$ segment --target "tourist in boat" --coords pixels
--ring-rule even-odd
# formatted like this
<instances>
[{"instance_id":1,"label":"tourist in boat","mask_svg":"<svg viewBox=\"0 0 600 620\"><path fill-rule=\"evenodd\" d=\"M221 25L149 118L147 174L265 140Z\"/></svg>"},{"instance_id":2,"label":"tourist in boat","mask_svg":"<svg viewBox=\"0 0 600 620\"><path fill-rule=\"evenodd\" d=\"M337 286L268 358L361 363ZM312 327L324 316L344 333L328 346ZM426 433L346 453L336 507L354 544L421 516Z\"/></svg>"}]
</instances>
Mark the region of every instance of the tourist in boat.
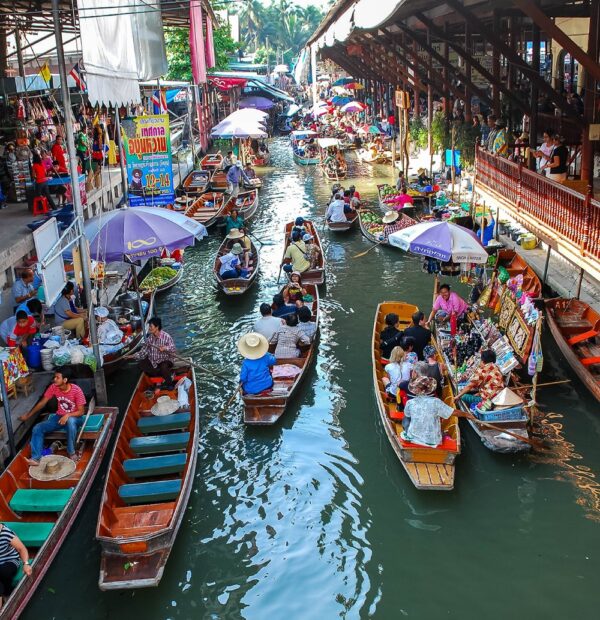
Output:
<instances>
[{"instance_id":1,"label":"tourist in boat","mask_svg":"<svg viewBox=\"0 0 600 620\"><path fill-rule=\"evenodd\" d=\"M445 283L440 285L432 310L425 325L429 325L435 316L436 320L442 322L446 321L452 314L456 315L457 319L463 318L469 310L469 306L466 301L461 298L458 294L452 291L450 285Z\"/></svg>"},{"instance_id":2,"label":"tourist in boat","mask_svg":"<svg viewBox=\"0 0 600 620\"><path fill-rule=\"evenodd\" d=\"M244 228L240 229L232 228L226 238L228 240L228 244L232 247L236 244L242 245L243 251L243 256L241 257L241 261L245 270L250 270L250 261L252 249L252 244L250 238L247 236Z\"/></svg>"},{"instance_id":3,"label":"tourist in boat","mask_svg":"<svg viewBox=\"0 0 600 620\"><path fill-rule=\"evenodd\" d=\"M346 222L348 218L345 215L356 211L351 206L344 203L343 194L337 193L327 209L326 214L326 219L331 222Z\"/></svg>"},{"instance_id":4,"label":"tourist in boat","mask_svg":"<svg viewBox=\"0 0 600 620\"><path fill-rule=\"evenodd\" d=\"M434 396L437 388L437 380L425 375L419 375L417 370L413 370L408 388L409 392L415 396L408 400L404 408L403 429L401 438L409 442L431 447L436 447L440 445L443 439L441 427L441 420L449 418L456 413L455 409L447 405L440 399Z\"/></svg>"},{"instance_id":5,"label":"tourist in boat","mask_svg":"<svg viewBox=\"0 0 600 620\"><path fill-rule=\"evenodd\" d=\"M403 331L399 329L399 316L395 313L389 313L385 316L384 321L386 326L380 334L380 344L381 356L386 360L388 359L394 347L400 345L403 335Z\"/></svg>"},{"instance_id":6,"label":"tourist in boat","mask_svg":"<svg viewBox=\"0 0 600 620\"><path fill-rule=\"evenodd\" d=\"M165 384L165 389L173 389L172 374L173 365L176 355L176 348L172 337L162 329L162 320L158 317L152 317L148 322L148 334L139 352L134 354L133 358L138 360L138 365L141 371L148 376L153 377L162 377Z\"/></svg>"},{"instance_id":7,"label":"tourist in boat","mask_svg":"<svg viewBox=\"0 0 600 620\"><path fill-rule=\"evenodd\" d=\"M11 528L4 524L0 523L0 610L3 603L10 595L14 588L14 580L21 565L22 565L24 574L31 578L32 570L29 559L29 555L26 547L20 539Z\"/></svg>"},{"instance_id":8,"label":"tourist in boat","mask_svg":"<svg viewBox=\"0 0 600 620\"><path fill-rule=\"evenodd\" d=\"M278 318L282 318L291 313L296 313L299 307L295 304L287 304L282 294L279 293L273 296L272 311L272 315Z\"/></svg>"},{"instance_id":9,"label":"tourist in boat","mask_svg":"<svg viewBox=\"0 0 600 620\"><path fill-rule=\"evenodd\" d=\"M59 298L54 305L54 310L55 322L60 325L69 330L74 331L76 338L80 339L84 338L86 331L87 310L75 307L74 283L68 282L63 289Z\"/></svg>"},{"instance_id":10,"label":"tourist in boat","mask_svg":"<svg viewBox=\"0 0 600 620\"><path fill-rule=\"evenodd\" d=\"M243 179L246 183L250 183L243 170L241 162L237 161L234 165L229 168L226 178L227 180L227 193L235 198L239 195L240 183Z\"/></svg>"},{"instance_id":11,"label":"tourist in boat","mask_svg":"<svg viewBox=\"0 0 600 620\"><path fill-rule=\"evenodd\" d=\"M233 208L227 216L225 220L225 232L228 236L232 229L240 230L245 228L245 224L244 219L240 216L237 208Z\"/></svg>"},{"instance_id":12,"label":"tourist in boat","mask_svg":"<svg viewBox=\"0 0 600 620\"><path fill-rule=\"evenodd\" d=\"M301 235L304 235L306 231L305 221L303 217L299 216L295 219L294 225L292 229L292 234L295 230L301 233Z\"/></svg>"},{"instance_id":13,"label":"tourist in boat","mask_svg":"<svg viewBox=\"0 0 600 620\"><path fill-rule=\"evenodd\" d=\"M310 269L316 268L318 264L319 256L321 255L321 251L318 246L314 243L314 239L313 235L309 233L305 233L302 238L306 248L306 253L309 258L308 259L310 263Z\"/></svg>"},{"instance_id":14,"label":"tourist in boat","mask_svg":"<svg viewBox=\"0 0 600 620\"><path fill-rule=\"evenodd\" d=\"M303 305L302 307L298 308L297 315L298 315L299 325L298 324L299 329L308 339L312 341L315 336L317 328L317 324L315 322L311 321L312 313L311 309L307 306Z\"/></svg>"},{"instance_id":15,"label":"tourist in boat","mask_svg":"<svg viewBox=\"0 0 600 620\"><path fill-rule=\"evenodd\" d=\"M94 309L94 313L97 323L97 332L98 342L101 348L103 354L112 353L119 350L123 347L123 333L115 321L109 318L109 309L103 306L99 306Z\"/></svg>"},{"instance_id":16,"label":"tourist in boat","mask_svg":"<svg viewBox=\"0 0 600 620\"><path fill-rule=\"evenodd\" d=\"M301 305L303 298L306 294L306 290L302 285L302 278L300 272L292 272L290 275L290 281L284 288L282 292L286 304L292 304Z\"/></svg>"},{"instance_id":17,"label":"tourist in boat","mask_svg":"<svg viewBox=\"0 0 600 620\"><path fill-rule=\"evenodd\" d=\"M44 408L53 397L57 401L57 412L51 414L46 421L38 423L33 427L31 442L31 458L27 459L29 465L38 465L43 453L44 436L49 433L66 428L67 450L68 457L77 461L75 441L78 430L82 425L85 403L85 397L80 387L71 382L72 375L68 369L61 369L54 373L53 383L46 390L42 398L30 411L19 418L21 421L25 421L36 414Z\"/></svg>"},{"instance_id":18,"label":"tourist in boat","mask_svg":"<svg viewBox=\"0 0 600 620\"><path fill-rule=\"evenodd\" d=\"M385 391L390 397L395 399L397 394L398 388L400 383L403 379L403 365L406 354L404 350L399 346L395 346L392 350L389 356L389 361L384 368L386 375L382 380L385 387Z\"/></svg>"},{"instance_id":19,"label":"tourist in boat","mask_svg":"<svg viewBox=\"0 0 600 620\"><path fill-rule=\"evenodd\" d=\"M270 369L276 364L276 357L272 354L268 352L269 347L269 343L263 334L252 332L241 337L238 343L238 350L245 359L242 364L240 374L240 385L241 389L244 394L258 394L272 388L273 384L273 380Z\"/></svg>"},{"instance_id":20,"label":"tourist in boat","mask_svg":"<svg viewBox=\"0 0 600 620\"><path fill-rule=\"evenodd\" d=\"M467 405L476 404L488 401L492 399L505 387L503 375L496 364L496 353L490 349L485 349L481 351L481 361L479 366L475 370L466 386L464 386L456 395L456 399L461 398Z\"/></svg>"},{"instance_id":21,"label":"tourist in boat","mask_svg":"<svg viewBox=\"0 0 600 620\"><path fill-rule=\"evenodd\" d=\"M354 198L358 199L359 203L361 199L361 196L354 185L350 185L349 189L351 201Z\"/></svg>"},{"instance_id":22,"label":"tourist in boat","mask_svg":"<svg viewBox=\"0 0 600 620\"><path fill-rule=\"evenodd\" d=\"M272 337L268 343L277 345L274 354L277 359L300 357L301 353L299 346L305 346L310 345L310 339L299 328L298 324L299 322L297 313L296 312L285 315L285 323Z\"/></svg>"},{"instance_id":23,"label":"tourist in boat","mask_svg":"<svg viewBox=\"0 0 600 620\"><path fill-rule=\"evenodd\" d=\"M425 322L424 313L421 311L417 311L412 316L412 324L404 330L404 337L412 337L414 340L414 350L417 354L419 360L424 360L423 351L426 346L430 344L431 340L431 331L425 327Z\"/></svg>"},{"instance_id":24,"label":"tourist in boat","mask_svg":"<svg viewBox=\"0 0 600 620\"><path fill-rule=\"evenodd\" d=\"M308 259L306 246L302 238L302 232L295 230L292 233L291 241L284 255L284 261L282 265L283 269L287 273L296 272L303 273L310 268L310 263Z\"/></svg>"},{"instance_id":25,"label":"tourist in boat","mask_svg":"<svg viewBox=\"0 0 600 620\"><path fill-rule=\"evenodd\" d=\"M427 364L427 368L425 371L426 375L435 379L437 383L437 395L440 396L442 391L443 381L443 376L442 369L439 362L437 360L436 350L434 346L429 344L423 348L423 356L424 360Z\"/></svg>"},{"instance_id":26,"label":"tourist in boat","mask_svg":"<svg viewBox=\"0 0 600 620\"><path fill-rule=\"evenodd\" d=\"M260 310L261 318L255 322L252 331L261 334L269 341L276 331L278 331L283 324L282 319L272 315L272 309L270 305L266 303L261 303Z\"/></svg>"},{"instance_id":27,"label":"tourist in boat","mask_svg":"<svg viewBox=\"0 0 600 620\"><path fill-rule=\"evenodd\" d=\"M244 173L246 177L249 181L253 181L257 178L255 170L254 170L250 161L248 161L245 166L244 169Z\"/></svg>"},{"instance_id":28,"label":"tourist in boat","mask_svg":"<svg viewBox=\"0 0 600 620\"><path fill-rule=\"evenodd\" d=\"M223 255L218 258L219 277L224 280L239 278L247 278L249 275L249 270L242 268L241 258L244 253L244 249L240 243L234 243L228 253Z\"/></svg>"}]
</instances>

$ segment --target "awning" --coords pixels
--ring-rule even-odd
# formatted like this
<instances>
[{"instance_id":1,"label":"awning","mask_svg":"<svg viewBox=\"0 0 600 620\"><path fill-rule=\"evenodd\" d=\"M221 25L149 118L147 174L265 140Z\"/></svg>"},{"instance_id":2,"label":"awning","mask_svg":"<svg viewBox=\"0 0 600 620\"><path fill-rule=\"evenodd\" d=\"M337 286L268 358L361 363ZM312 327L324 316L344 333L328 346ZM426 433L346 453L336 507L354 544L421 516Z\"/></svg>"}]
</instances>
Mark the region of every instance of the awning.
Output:
<instances>
[{"instance_id":1,"label":"awning","mask_svg":"<svg viewBox=\"0 0 600 620\"><path fill-rule=\"evenodd\" d=\"M212 75L208 77L208 84L217 88L222 91L227 91L237 87L241 87L242 88L246 86L248 79L230 77L232 78L225 78Z\"/></svg>"},{"instance_id":2,"label":"awning","mask_svg":"<svg viewBox=\"0 0 600 620\"><path fill-rule=\"evenodd\" d=\"M269 97L292 103L296 101L284 91L265 83L253 79L248 81L247 88L251 88L259 90Z\"/></svg>"}]
</instances>

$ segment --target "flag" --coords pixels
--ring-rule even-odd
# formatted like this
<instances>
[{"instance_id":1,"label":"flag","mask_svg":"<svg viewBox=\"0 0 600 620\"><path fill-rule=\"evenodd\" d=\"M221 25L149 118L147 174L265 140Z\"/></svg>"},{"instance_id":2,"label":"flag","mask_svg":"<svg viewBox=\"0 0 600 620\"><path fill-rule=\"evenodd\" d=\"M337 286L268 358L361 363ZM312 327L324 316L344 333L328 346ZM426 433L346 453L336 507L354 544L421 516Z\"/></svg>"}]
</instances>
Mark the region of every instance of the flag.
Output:
<instances>
[{"instance_id":1,"label":"flag","mask_svg":"<svg viewBox=\"0 0 600 620\"><path fill-rule=\"evenodd\" d=\"M83 75L82 69L82 65L81 60L74 65L69 74L74 80L78 89L81 91L86 91L87 87Z\"/></svg>"},{"instance_id":2,"label":"flag","mask_svg":"<svg viewBox=\"0 0 600 620\"><path fill-rule=\"evenodd\" d=\"M52 76L48 63L44 63L38 74L42 77L47 84L49 84Z\"/></svg>"},{"instance_id":3,"label":"flag","mask_svg":"<svg viewBox=\"0 0 600 620\"><path fill-rule=\"evenodd\" d=\"M165 91L161 89L160 92L156 90L152 93L151 101L153 105L155 114L163 114L168 112Z\"/></svg>"}]
</instances>

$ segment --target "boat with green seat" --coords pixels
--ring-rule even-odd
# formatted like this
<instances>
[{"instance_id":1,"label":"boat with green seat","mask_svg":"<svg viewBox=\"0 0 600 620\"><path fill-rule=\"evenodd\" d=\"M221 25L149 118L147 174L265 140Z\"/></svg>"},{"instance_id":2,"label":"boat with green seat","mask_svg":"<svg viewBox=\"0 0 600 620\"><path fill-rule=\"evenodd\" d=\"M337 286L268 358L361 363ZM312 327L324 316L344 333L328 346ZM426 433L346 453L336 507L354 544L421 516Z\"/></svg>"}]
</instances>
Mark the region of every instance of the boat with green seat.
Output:
<instances>
[{"instance_id":1,"label":"boat with green seat","mask_svg":"<svg viewBox=\"0 0 600 620\"><path fill-rule=\"evenodd\" d=\"M140 379L125 414L113 452L104 490L97 524L96 537L102 547L99 585L102 590L113 590L156 586L160 581L189 499L196 465L199 441L196 384L191 362L179 375L179 380L189 379L191 383L187 393L189 404L168 415L154 416L151 411L159 396L170 395L173 399L177 398L177 390L155 393L149 379L144 374Z\"/></svg>"},{"instance_id":2,"label":"boat with green seat","mask_svg":"<svg viewBox=\"0 0 600 620\"><path fill-rule=\"evenodd\" d=\"M79 453L80 457L74 472L66 477L56 480L41 481L30 477L27 460L32 455L28 444L17 454L0 476L0 520L20 538L27 548L32 565L32 575L25 579L21 566L13 581L15 587L10 596L4 600L0 613L0 618L12 620L19 617L37 588L70 531L82 505L95 479L103 457L106 451L118 412L115 407L96 407L93 413L88 417L82 437ZM58 450L57 455L66 456L65 450ZM45 443L50 443L51 439L48 435Z\"/></svg>"}]
</instances>

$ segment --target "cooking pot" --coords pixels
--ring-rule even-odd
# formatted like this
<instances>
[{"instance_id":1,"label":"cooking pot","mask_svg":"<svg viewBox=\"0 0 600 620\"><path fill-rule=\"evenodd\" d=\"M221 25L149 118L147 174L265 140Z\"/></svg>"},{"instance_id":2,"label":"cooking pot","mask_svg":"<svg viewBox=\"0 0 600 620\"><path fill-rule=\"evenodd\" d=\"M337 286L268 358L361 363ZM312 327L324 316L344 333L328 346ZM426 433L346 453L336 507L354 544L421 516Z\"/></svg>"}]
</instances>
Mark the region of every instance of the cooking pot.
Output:
<instances>
[{"instance_id":1,"label":"cooking pot","mask_svg":"<svg viewBox=\"0 0 600 620\"><path fill-rule=\"evenodd\" d=\"M133 295L128 291L118 297L118 301L121 306L129 309L133 312L138 311L139 307L137 297Z\"/></svg>"},{"instance_id":2,"label":"cooking pot","mask_svg":"<svg viewBox=\"0 0 600 620\"><path fill-rule=\"evenodd\" d=\"M131 309L121 306L113 306L109 308L109 318L116 322L120 326L124 324L119 322L118 318L126 318L128 323L133 312Z\"/></svg>"},{"instance_id":3,"label":"cooking pot","mask_svg":"<svg viewBox=\"0 0 600 620\"><path fill-rule=\"evenodd\" d=\"M140 316L138 315L133 315L133 313L130 317L130 322L131 326L134 331L140 330L142 326L142 320Z\"/></svg>"}]
</instances>

